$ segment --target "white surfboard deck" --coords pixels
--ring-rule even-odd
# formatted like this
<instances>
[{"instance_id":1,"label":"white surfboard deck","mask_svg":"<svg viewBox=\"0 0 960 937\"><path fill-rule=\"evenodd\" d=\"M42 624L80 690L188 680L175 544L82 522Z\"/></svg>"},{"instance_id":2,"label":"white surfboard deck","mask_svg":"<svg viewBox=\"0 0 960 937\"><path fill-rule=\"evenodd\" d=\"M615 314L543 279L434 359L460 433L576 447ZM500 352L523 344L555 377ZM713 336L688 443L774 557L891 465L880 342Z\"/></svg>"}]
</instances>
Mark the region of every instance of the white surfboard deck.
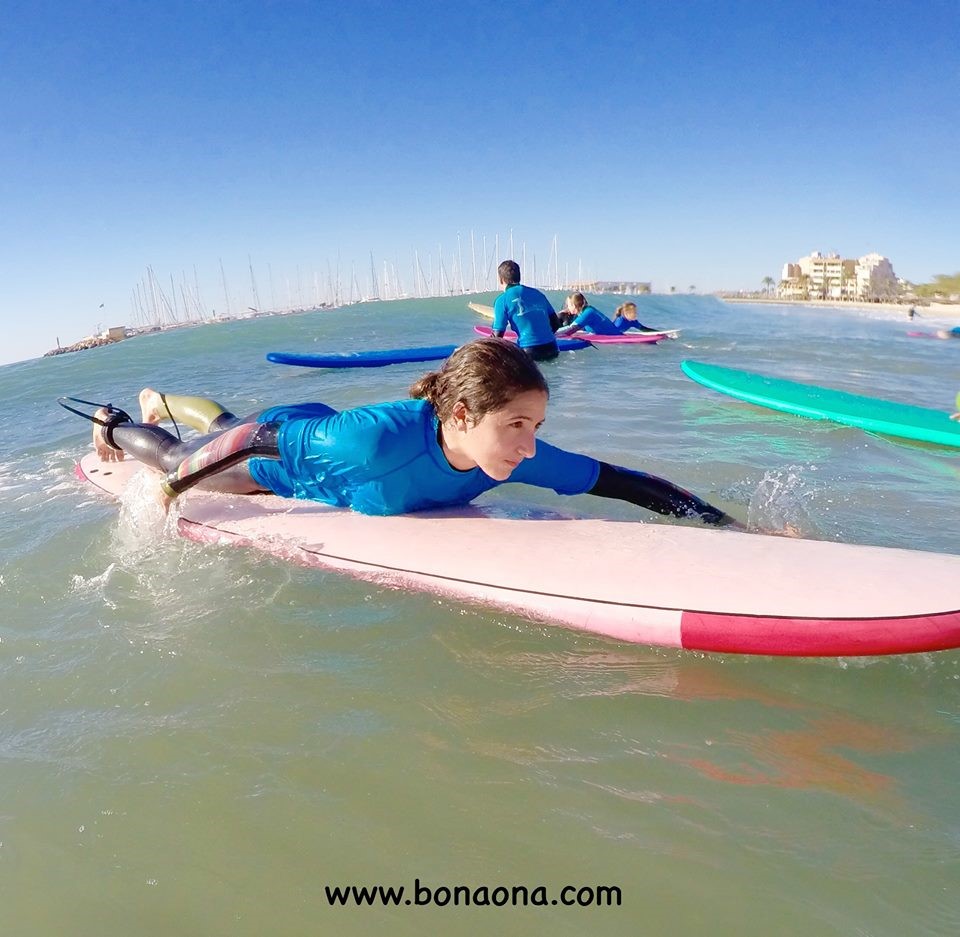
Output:
<instances>
[{"instance_id":1,"label":"white surfboard deck","mask_svg":"<svg viewBox=\"0 0 960 937\"><path fill-rule=\"evenodd\" d=\"M854 656L936 650L960 646L960 556L766 536L661 523L582 519L541 512L517 519L493 508L471 507L388 517L365 516L348 510L273 496L232 496L192 490L179 499L179 532L191 540L253 547L291 561L332 569L402 589L434 592L504 609L534 620L560 624L629 642L711 651L802 656ZM77 476L117 497L135 472L150 471L134 461L104 463L92 452L77 465Z\"/></svg>"}]
</instances>

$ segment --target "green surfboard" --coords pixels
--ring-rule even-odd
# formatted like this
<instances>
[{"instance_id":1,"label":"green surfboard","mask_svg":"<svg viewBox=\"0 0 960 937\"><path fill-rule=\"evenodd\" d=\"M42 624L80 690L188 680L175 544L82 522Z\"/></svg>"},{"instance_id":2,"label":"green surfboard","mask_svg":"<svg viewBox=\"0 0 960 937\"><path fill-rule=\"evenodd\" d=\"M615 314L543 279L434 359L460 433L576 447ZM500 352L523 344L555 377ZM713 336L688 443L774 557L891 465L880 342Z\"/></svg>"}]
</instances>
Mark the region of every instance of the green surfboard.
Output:
<instances>
[{"instance_id":1,"label":"green surfboard","mask_svg":"<svg viewBox=\"0 0 960 937\"><path fill-rule=\"evenodd\" d=\"M753 404L812 419L831 420L872 432L960 448L960 423L951 421L947 412L920 407L767 376L761 374L684 359L680 366L687 376L704 386Z\"/></svg>"}]
</instances>

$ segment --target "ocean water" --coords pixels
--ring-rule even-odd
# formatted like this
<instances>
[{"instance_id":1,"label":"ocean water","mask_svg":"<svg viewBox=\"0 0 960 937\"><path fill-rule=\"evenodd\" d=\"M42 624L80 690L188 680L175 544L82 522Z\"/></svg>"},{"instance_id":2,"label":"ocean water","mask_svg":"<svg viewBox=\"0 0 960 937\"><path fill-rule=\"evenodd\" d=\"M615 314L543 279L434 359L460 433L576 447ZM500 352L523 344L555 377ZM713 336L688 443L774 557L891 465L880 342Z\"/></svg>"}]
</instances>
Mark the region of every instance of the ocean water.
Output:
<instances>
[{"instance_id":1,"label":"ocean water","mask_svg":"<svg viewBox=\"0 0 960 937\"><path fill-rule=\"evenodd\" d=\"M960 652L854 659L782 659L711 655L626 645L486 610L291 566L253 552L192 544L169 534L141 502L118 508L73 478L73 463L89 446L89 426L54 404L63 393L134 409L140 387L211 394L241 413L271 403L321 399L339 408L404 396L423 364L341 373L268 365L266 350L335 351L463 341L477 320L458 298L368 304L335 311L225 323L140 337L115 346L0 368L0 557L0 932L4 935L221 935L391 934L954 935L960 931ZM688 357L947 410L960 386L960 342L908 339L906 318L796 307L728 305L704 296L640 297L641 321L683 330L678 342L577 352L545 366L553 394L543 438L672 479L758 525L792 524L819 538L959 553L960 450L904 442L748 407L690 383L677 364ZM497 886L543 888L546 907L409 905L417 881L434 891L466 886L478 900ZM400 905L331 906L326 888L352 885L405 887ZM550 905L567 886L620 888L620 906ZM660 522L629 505L585 497L561 500L563 510ZM558 507L556 495L515 486L490 497ZM576 542L556 562L577 568Z\"/></svg>"}]
</instances>

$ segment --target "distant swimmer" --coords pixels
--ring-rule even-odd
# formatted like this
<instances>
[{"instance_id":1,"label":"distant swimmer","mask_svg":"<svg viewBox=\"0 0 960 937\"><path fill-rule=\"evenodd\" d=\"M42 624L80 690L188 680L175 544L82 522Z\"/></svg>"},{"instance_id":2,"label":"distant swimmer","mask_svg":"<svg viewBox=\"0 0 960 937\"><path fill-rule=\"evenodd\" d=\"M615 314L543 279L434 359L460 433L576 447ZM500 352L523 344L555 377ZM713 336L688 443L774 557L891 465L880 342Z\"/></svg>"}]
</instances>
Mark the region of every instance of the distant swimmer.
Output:
<instances>
[{"instance_id":1,"label":"distant swimmer","mask_svg":"<svg viewBox=\"0 0 960 937\"><path fill-rule=\"evenodd\" d=\"M588 303L583 293L576 292L567 297L567 307L576 314L571 323L557 330L557 335L561 336L581 331L599 335L618 335L623 334L607 316Z\"/></svg>"},{"instance_id":2,"label":"distant swimmer","mask_svg":"<svg viewBox=\"0 0 960 937\"><path fill-rule=\"evenodd\" d=\"M560 323L549 299L540 290L520 284L521 274L519 265L514 260L505 260L498 266L498 278L503 291L494 303L493 334L500 339L511 326L518 336L517 345L535 360L548 360L558 357L559 351L554 335Z\"/></svg>"},{"instance_id":3,"label":"distant swimmer","mask_svg":"<svg viewBox=\"0 0 960 937\"><path fill-rule=\"evenodd\" d=\"M437 371L426 374L410 388L410 399L359 407L341 412L321 403L273 407L242 419L206 398L162 394L146 387L140 394L142 423L135 423L125 412L103 406L92 415L94 447L104 461L122 460L125 453L163 473L159 487L168 500L193 487L234 494L273 493L283 497L311 500L372 515L391 515L467 504L484 492L511 481L552 489L560 495L589 494L626 501L665 515L696 518L707 525L743 527L725 512L664 479L565 450L536 439L547 409L549 386L533 360L516 346L496 338L464 344ZM157 424L166 418L192 427L205 435L183 441Z\"/></svg>"}]
</instances>

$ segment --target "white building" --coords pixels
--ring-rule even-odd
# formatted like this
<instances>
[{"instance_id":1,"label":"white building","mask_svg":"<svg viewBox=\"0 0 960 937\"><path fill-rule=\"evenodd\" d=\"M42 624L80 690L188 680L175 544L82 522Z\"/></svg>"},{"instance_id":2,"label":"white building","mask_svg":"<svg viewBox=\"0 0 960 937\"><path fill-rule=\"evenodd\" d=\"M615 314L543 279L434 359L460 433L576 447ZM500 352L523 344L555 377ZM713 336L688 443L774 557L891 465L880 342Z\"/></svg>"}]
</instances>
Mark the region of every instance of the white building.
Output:
<instances>
[{"instance_id":1,"label":"white building","mask_svg":"<svg viewBox=\"0 0 960 937\"><path fill-rule=\"evenodd\" d=\"M856 260L842 258L836 253L824 255L819 252L814 252L794 263L784 263L781 280L778 289L778 296L788 299L859 300L892 299L898 295L898 283L891 264L887 258L875 253L868 254Z\"/></svg>"},{"instance_id":2,"label":"white building","mask_svg":"<svg viewBox=\"0 0 960 937\"><path fill-rule=\"evenodd\" d=\"M889 260L885 257L876 253L871 253L859 258L857 263L856 272L858 298L867 299L893 299L900 293L900 285Z\"/></svg>"}]
</instances>

